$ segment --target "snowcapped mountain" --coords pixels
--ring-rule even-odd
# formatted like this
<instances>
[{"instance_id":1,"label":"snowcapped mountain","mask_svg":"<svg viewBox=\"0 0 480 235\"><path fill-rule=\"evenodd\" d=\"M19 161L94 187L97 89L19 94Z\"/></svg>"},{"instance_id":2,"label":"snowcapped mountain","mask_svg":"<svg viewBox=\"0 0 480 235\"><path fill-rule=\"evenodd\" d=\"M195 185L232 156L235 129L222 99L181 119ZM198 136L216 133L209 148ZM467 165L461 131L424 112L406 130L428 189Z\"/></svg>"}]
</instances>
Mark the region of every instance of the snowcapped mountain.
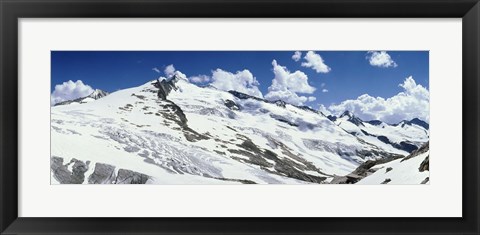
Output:
<instances>
[{"instance_id":1,"label":"snowcapped mountain","mask_svg":"<svg viewBox=\"0 0 480 235\"><path fill-rule=\"evenodd\" d=\"M236 183L287 184L330 183L335 177L348 175L365 162L386 159L398 159L407 156L412 151L428 141L428 130L414 121L404 125L393 125L365 122L348 112L338 118L326 117L322 113L305 106L296 106L280 101L269 101L234 91L227 92L211 87L199 87L175 76L169 80L152 81L140 86L115 92L108 95L98 92L89 102L73 101L83 105L58 105L52 108L51 123L52 183L140 183L163 184L232 184Z\"/></svg>"},{"instance_id":2,"label":"snowcapped mountain","mask_svg":"<svg viewBox=\"0 0 480 235\"><path fill-rule=\"evenodd\" d=\"M349 133L368 143L373 144L382 148L389 152L406 155L412 152L420 147L429 140L429 126L427 123L416 118L409 121L401 121L400 123L391 125L378 120L364 121L357 117L353 113L346 111L338 117L333 116L329 116L329 119L344 130Z\"/></svg>"},{"instance_id":3,"label":"snowcapped mountain","mask_svg":"<svg viewBox=\"0 0 480 235\"><path fill-rule=\"evenodd\" d=\"M55 105L55 106L62 105L77 104L81 104L91 102L99 99L104 97L108 95L110 93L101 90L99 89L95 89L92 93L87 96L78 98L77 99L60 102L56 104Z\"/></svg>"}]
</instances>

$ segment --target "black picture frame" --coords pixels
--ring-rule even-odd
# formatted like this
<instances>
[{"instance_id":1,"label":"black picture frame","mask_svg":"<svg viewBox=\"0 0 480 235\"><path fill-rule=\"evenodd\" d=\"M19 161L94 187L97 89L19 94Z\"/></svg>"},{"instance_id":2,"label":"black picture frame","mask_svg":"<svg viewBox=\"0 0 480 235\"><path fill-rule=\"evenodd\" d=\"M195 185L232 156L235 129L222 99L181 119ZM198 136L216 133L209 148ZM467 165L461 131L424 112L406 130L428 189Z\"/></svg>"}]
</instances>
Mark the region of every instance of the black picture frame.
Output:
<instances>
[{"instance_id":1,"label":"black picture frame","mask_svg":"<svg viewBox=\"0 0 480 235\"><path fill-rule=\"evenodd\" d=\"M2 234L25 234L29 233L48 234L101 234L105 233L116 234L201 234L331 234L476 234L480 233L479 220L479 137L479 109L480 5L477 0L268 0L141 0L98 1L88 0L0 0L1 29L0 86L1 91L0 100L0 167L1 171L0 180L0 230ZM242 17L276 18L283 17L324 17L347 18L357 17L418 18L462 18L463 55L462 80L462 119L463 199L462 204L463 218L32 218L18 217L18 83L18 18L48 18L52 17L81 18L130 17Z\"/></svg>"}]
</instances>

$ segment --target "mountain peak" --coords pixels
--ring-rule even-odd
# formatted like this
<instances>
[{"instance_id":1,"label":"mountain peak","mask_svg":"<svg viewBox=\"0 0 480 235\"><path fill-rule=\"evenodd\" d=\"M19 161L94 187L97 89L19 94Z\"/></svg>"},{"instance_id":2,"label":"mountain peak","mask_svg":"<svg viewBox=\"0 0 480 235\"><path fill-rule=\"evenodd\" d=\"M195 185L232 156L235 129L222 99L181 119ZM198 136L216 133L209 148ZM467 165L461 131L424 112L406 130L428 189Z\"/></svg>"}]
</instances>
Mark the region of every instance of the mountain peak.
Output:
<instances>
[{"instance_id":1,"label":"mountain peak","mask_svg":"<svg viewBox=\"0 0 480 235\"><path fill-rule=\"evenodd\" d=\"M347 117L349 118L347 120L352 123L356 125L357 126L364 126L363 122L364 121L354 115L353 113L348 110L346 110L341 116L340 114L340 118Z\"/></svg>"},{"instance_id":2,"label":"mountain peak","mask_svg":"<svg viewBox=\"0 0 480 235\"><path fill-rule=\"evenodd\" d=\"M344 111L340 116L340 118L345 117L343 116L354 117L353 113L352 113L348 110Z\"/></svg>"},{"instance_id":3,"label":"mountain peak","mask_svg":"<svg viewBox=\"0 0 480 235\"><path fill-rule=\"evenodd\" d=\"M92 98L96 100L106 96L110 93L107 92L99 89L95 89L91 94L86 97L88 97Z\"/></svg>"},{"instance_id":4,"label":"mountain peak","mask_svg":"<svg viewBox=\"0 0 480 235\"><path fill-rule=\"evenodd\" d=\"M418 118L414 118L409 121L405 120L402 121L397 124L396 125L396 126L401 125L403 127L405 125L410 125L410 126L414 124L422 127L428 130L429 128L429 124L424 121L423 121Z\"/></svg>"}]
</instances>

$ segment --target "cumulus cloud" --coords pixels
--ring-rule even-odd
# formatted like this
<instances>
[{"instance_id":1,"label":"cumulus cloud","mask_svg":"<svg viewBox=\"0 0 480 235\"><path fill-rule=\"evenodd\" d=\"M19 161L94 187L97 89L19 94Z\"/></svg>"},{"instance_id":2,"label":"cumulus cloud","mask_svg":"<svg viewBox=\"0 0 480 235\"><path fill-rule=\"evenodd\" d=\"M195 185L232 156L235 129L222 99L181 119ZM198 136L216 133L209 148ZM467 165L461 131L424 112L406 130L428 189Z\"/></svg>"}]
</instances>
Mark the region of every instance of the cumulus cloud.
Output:
<instances>
[{"instance_id":1,"label":"cumulus cloud","mask_svg":"<svg viewBox=\"0 0 480 235\"><path fill-rule=\"evenodd\" d=\"M169 64L171 65L166 66L164 70L164 73L166 77L161 76L157 79L160 80L169 79L173 77L174 76L176 76L182 79L188 80L187 76L183 73L175 68L173 64ZM159 71L158 68L157 70ZM156 71L155 69L154 71Z\"/></svg>"},{"instance_id":2,"label":"cumulus cloud","mask_svg":"<svg viewBox=\"0 0 480 235\"><path fill-rule=\"evenodd\" d=\"M158 73L162 73L161 72L157 67L153 67L155 68L152 68L152 70Z\"/></svg>"},{"instance_id":3,"label":"cumulus cloud","mask_svg":"<svg viewBox=\"0 0 480 235\"><path fill-rule=\"evenodd\" d=\"M397 67L397 65L396 63L386 51L369 51L367 54L366 58L369 60L370 65L383 68L393 67Z\"/></svg>"},{"instance_id":4,"label":"cumulus cloud","mask_svg":"<svg viewBox=\"0 0 480 235\"><path fill-rule=\"evenodd\" d=\"M210 82L211 78L209 76L205 75L199 75L195 76L192 76L188 78L189 81L193 83L206 83Z\"/></svg>"},{"instance_id":5,"label":"cumulus cloud","mask_svg":"<svg viewBox=\"0 0 480 235\"><path fill-rule=\"evenodd\" d=\"M238 71L235 73L228 72L221 69L217 69L212 71L212 75L211 79L212 81L211 85L221 90L230 91L228 90L233 90L261 98L264 98L258 87L259 83L253 75L249 70Z\"/></svg>"},{"instance_id":6,"label":"cumulus cloud","mask_svg":"<svg viewBox=\"0 0 480 235\"><path fill-rule=\"evenodd\" d=\"M325 64L323 58L318 54L313 51L308 51L304 57L304 59L307 61L301 63L301 66L311 68L317 72L318 73L328 73L331 69L330 67Z\"/></svg>"},{"instance_id":7,"label":"cumulus cloud","mask_svg":"<svg viewBox=\"0 0 480 235\"><path fill-rule=\"evenodd\" d=\"M324 88L323 87L322 92L325 93L329 92L329 90Z\"/></svg>"},{"instance_id":8,"label":"cumulus cloud","mask_svg":"<svg viewBox=\"0 0 480 235\"><path fill-rule=\"evenodd\" d=\"M328 107L332 113L338 115L347 110L351 111L363 120L380 120L392 124L397 123L403 120L410 120L414 118L419 118L425 121L429 122L429 91L421 85L416 83L414 79L410 76L405 79L399 86L403 88L403 91L392 97L386 99L381 97L373 97L367 94L363 94L354 100L346 100L337 105L334 104Z\"/></svg>"},{"instance_id":9,"label":"cumulus cloud","mask_svg":"<svg viewBox=\"0 0 480 235\"><path fill-rule=\"evenodd\" d=\"M301 59L302 53L300 51L296 51L292 56L292 59L297 62Z\"/></svg>"},{"instance_id":10,"label":"cumulus cloud","mask_svg":"<svg viewBox=\"0 0 480 235\"><path fill-rule=\"evenodd\" d=\"M319 104L319 106L318 110L323 113L323 114L327 116L332 115L332 113L328 110L329 109L322 104Z\"/></svg>"},{"instance_id":11,"label":"cumulus cloud","mask_svg":"<svg viewBox=\"0 0 480 235\"><path fill-rule=\"evenodd\" d=\"M172 65L174 64L169 64L171 65L166 66L164 70L165 75L168 77L174 76L173 75L176 70L174 66Z\"/></svg>"},{"instance_id":12,"label":"cumulus cloud","mask_svg":"<svg viewBox=\"0 0 480 235\"><path fill-rule=\"evenodd\" d=\"M77 80L76 83L70 80L66 82L64 82L56 85L54 90L51 95L51 105L53 105L57 103L69 100L71 100L83 97L90 95L94 90L91 86L84 84L81 80Z\"/></svg>"},{"instance_id":13,"label":"cumulus cloud","mask_svg":"<svg viewBox=\"0 0 480 235\"><path fill-rule=\"evenodd\" d=\"M309 97L298 95L297 93L307 94L311 94L317 89L309 85L308 80L308 76L304 73L298 70L292 73L285 67L278 64L276 60L272 61L273 68L274 78L271 85L268 89L268 94L264 97L269 100L282 100L289 103L297 105L301 105L306 102L314 100L315 97L311 96Z\"/></svg>"}]
</instances>

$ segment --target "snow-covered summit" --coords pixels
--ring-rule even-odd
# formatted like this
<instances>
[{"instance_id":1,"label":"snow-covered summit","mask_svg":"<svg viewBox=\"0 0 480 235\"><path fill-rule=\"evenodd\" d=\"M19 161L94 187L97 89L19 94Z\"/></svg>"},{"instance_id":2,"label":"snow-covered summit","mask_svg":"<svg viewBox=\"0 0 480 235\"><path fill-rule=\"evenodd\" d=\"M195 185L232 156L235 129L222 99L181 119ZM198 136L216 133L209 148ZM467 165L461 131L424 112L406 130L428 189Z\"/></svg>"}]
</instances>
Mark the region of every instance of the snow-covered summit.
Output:
<instances>
[{"instance_id":1,"label":"snow-covered summit","mask_svg":"<svg viewBox=\"0 0 480 235\"><path fill-rule=\"evenodd\" d=\"M97 100L108 95L109 93L105 91L99 89L95 89L94 92L93 91L90 95L86 96L94 99Z\"/></svg>"}]
</instances>

